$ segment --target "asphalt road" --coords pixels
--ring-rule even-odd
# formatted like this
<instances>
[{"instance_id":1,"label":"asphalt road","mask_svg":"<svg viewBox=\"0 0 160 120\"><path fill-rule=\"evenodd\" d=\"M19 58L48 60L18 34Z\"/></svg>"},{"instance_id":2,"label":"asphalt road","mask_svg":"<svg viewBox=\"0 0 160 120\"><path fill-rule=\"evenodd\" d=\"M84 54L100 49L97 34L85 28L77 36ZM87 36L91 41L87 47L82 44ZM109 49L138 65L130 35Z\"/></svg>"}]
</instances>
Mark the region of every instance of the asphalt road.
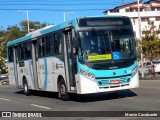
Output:
<instances>
[{"instance_id":1,"label":"asphalt road","mask_svg":"<svg viewBox=\"0 0 160 120\"><path fill-rule=\"evenodd\" d=\"M73 96L72 100L68 101L62 101L57 98L57 94L53 93L45 92L32 92L30 96L26 96L24 95L22 90L19 90L9 85L0 85L0 111L160 111L160 80L141 80L140 83L140 87L136 89L120 91L117 95L113 96L109 94L101 94L79 95L73 95ZM120 118L116 118L118 117L111 118L107 117L107 119L116 120L135 120L133 119L140 120L146 120L147 118L145 117L140 118L136 117L132 118L133 117L125 118L126 117ZM99 118L101 117L95 118L86 117L84 118L83 117L77 118L70 118L67 117L63 118L56 118L60 120L63 119L67 120L74 119L80 120L82 119L87 119L85 120L93 119L106 120L106 118ZM153 118L148 118L150 120L159 120L160 118L155 118L151 117Z\"/></svg>"}]
</instances>

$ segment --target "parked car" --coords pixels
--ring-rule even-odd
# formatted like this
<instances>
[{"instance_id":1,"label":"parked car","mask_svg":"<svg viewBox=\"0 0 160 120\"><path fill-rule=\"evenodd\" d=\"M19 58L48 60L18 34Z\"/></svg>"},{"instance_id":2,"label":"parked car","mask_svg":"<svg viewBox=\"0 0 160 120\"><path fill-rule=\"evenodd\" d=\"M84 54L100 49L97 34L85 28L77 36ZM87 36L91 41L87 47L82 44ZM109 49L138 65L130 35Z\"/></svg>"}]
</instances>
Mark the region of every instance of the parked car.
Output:
<instances>
[{"instance_id":1,"label":"parked car","mask_svg":"<svg viewBox=\"0 0 160 120\"><path fill-rule=\"evenodd\" d=\"M155 73L160 73L160 59L157 59L152 62L153 64L153 66Z\"/></svg>"},{"instance_id":2,"label":"parked car","mask_svg":"<svg viewBox=\"0 0 160 120\"><path fill-rule=\"evenodd\" d=\"M144 73L144 75L151 75L153 73L152 68L151 62L144 62L143 65L143 69L142 66L139 66L138 70L140 75L142 75L142 69Z\"/></svg>"},{"instance_id":3,"label":"parked car","mask_svg":"<svg viewBox=\"0 0 160 120\"><path fill-rule=\"evenodd\" d=\"M4 79L8 78L8 74L2 74L1 76L0 74L0 79Z\"/></svg>"}]
</instances>

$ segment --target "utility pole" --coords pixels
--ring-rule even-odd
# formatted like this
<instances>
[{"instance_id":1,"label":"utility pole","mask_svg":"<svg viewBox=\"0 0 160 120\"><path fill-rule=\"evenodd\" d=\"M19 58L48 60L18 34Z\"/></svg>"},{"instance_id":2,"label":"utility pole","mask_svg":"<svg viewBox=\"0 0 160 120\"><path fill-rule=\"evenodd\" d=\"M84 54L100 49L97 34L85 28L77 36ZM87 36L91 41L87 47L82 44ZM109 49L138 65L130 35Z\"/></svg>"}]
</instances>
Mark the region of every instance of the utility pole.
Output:
<instances>
[{"instance_id":1,"label":"utility pole","mask_svg":"<svg viewBox=\"0 0 160 120\"><path fill-rule=\"evenodd\" d=\"M66 14L74 14L74 12L65 12L63 13L64 15L64 23L66 20Z\"/></svg>"},{"instance_id":2,"label":"utility pole","mask_svg":"<svg viewBox=\"0 0 160 120\"><path fill-rule=\"evenodd\" d=\"M30 29L29 26L29 14L28 16L29 11L27 10L17 10L17 12L26 12L27 16L27 22L28 34L30 32L29 29Z\"/></svg>"},{"instance_id":3,"label":"utility pole","mask_svg":"<svg viewBox=\"0 0 160 120\"><path fill-rule=\"evenodd\" d=\"M124 5L124 0L122 0L122 5Z\"/></svg>"},{"instance_id":4,"label":"utility pole","mask_svg":"<svg viewBox=\"0 0 160 120\"><path fill-rule=\"evenodd\" d=\"M143 65L143 57L142 44L142 37L141 28L141 24L140 11L139 0L137 0L138 10L138 15L139 29L139 37L141 41L141 58L142 72L142 78L144 78L144 74Z\"/></svg>"}]
</instances>

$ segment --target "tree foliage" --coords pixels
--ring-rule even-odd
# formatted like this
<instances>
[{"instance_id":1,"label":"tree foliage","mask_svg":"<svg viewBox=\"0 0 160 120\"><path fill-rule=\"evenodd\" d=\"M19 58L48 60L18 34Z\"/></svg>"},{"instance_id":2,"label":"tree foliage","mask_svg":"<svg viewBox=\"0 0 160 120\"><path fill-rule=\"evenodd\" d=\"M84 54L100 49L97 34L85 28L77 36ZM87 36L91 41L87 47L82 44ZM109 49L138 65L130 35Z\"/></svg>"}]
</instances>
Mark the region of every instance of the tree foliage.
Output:
<instances>
[{"instance_id":1,"label":"tree foliage","mask_svg":"<svg viewBox=\"0 0 160 120\"><path fill-rule=\"evenodd\" d=\"M138 41L137 44L138 42L137 46L138 50L137 50L139 54L141 51L141 44L142 46L142 50L144 57L150 60L152 60L156 57L160 56L160 39L158 37L158 31L156 27L155 28L154 23L153 21L149 21L148 24L149 25L147 29L147 26L145 31L144 29L144 33L145 33L143 37L142 36L142 40L136 40Z\"/></svg>"},{"instance_id":2,"label":"tree foliage","mask_svg":"<svg viewBox=\"0 0 160 120\"><path fill-rule=\"evenodd\" d=\"M46 23L41 23L37 21L29 21L29 27L30 31L36 30L44 27L48 25L50 24L48 24L45 22ZM20 21L20 26L21 30L27 32L28 30L28 25L26 20L21 22Z\"/></svg>"}]
</instances>

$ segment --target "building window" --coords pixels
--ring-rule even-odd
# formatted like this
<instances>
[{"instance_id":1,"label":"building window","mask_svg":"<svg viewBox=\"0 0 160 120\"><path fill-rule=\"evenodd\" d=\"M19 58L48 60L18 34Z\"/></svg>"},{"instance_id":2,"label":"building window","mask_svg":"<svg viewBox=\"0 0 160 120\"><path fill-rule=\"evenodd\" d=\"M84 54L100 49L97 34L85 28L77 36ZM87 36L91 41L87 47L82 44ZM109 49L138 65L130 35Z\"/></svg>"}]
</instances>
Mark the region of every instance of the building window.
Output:
<instances>
[{"instance_id":1,"label":"building window","mask_svg":"<svg viewBox=\"0 0 160 120\"><path fill-rule=\"evenodd\" d=\"M136 37L136 31L134 31L134 37Z\"/></svg>"},{"instance_id":2,"label":"building window","mask_svg":"<svg viewBox=\"0 0 160 120\"><path fill-rule=\"evenodd\" d=\"M157 8L157 11L160 11L160 8Z\"/></svg>"},{"instance_id":3,"label":"building window","mask_svg":"<svg viewBox=\"0 0 160 120\"><path fill-rule=\"evenodd\" d=\"M142 34L149 34L151 32L147 31L142 31Z\"/></svg>"},{"instance_id":4,"label":"building window","mask_svg":"<svg viewBox=\"0 0 160 120\"><path fill-rule=\"evenodd\" d=\"M155 31L158 33L156 34L160 34L160 30Z\"/></svg>"},{"instance_id":5,"label":"building window","mask_svg":"<svg viewBox=\"0 0 160 120\"><path fill-rule=\"evenodd\" d=\"M125 9L126 12L130 12L130 9Z\"/></svg>"},{"instance_id":6,"label":"building window","mask_svg":"<svg viewBox=\"0 0 160 120\"><path fill-rule=\"evenodd\" d=\"M141 21L144 22L148 22L149 20L149 18L141 18Z\"/></svg>"},{"instance_id":7,"label":"building window","mask_svg":"<svg viewBox=\"0 0 160 120\"><path fill-rule=\"evenodd\" d=\"M155 17L156 21L160 21L160 17L156 17L156 19Z\"/></svg>"}]
</instances>

